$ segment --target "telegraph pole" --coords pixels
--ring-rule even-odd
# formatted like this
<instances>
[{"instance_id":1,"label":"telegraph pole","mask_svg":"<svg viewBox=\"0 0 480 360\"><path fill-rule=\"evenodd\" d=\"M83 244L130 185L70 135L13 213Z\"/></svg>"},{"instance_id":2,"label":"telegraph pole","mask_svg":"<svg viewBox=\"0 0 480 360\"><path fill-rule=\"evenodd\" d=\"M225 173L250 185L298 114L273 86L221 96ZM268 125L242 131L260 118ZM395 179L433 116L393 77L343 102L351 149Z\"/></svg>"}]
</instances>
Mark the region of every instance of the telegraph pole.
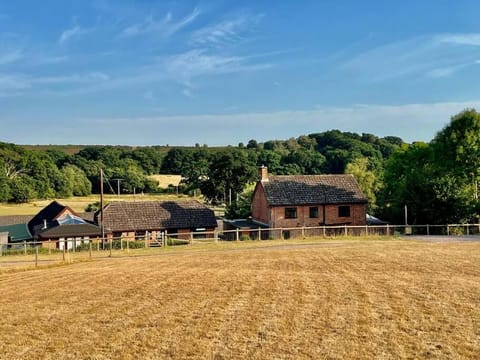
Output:
<instances>
[{"instance_id":1,"label":"telegraph pole","mask_svg":"<svg viewBox=\"0 0 480 360\"><path fill-rule=\"evenodd\" d=\"M103 187L103 169L100 168L100 218L101 226L102 246L103 250L105 246L105 240L104 221L104 210Z\"/></svg>"},{"instance_id":2,"label":"telegraph pole","mask_svg":"<svg viewBox=\"0 0 480 360\"><path fill-rule=\"evenodd\" d=\"M111 180L117 181L117 195L120 196L120 182L124 180L125 179L118 178L117 179L113 179Z\"/></svg>"}]
</instances>

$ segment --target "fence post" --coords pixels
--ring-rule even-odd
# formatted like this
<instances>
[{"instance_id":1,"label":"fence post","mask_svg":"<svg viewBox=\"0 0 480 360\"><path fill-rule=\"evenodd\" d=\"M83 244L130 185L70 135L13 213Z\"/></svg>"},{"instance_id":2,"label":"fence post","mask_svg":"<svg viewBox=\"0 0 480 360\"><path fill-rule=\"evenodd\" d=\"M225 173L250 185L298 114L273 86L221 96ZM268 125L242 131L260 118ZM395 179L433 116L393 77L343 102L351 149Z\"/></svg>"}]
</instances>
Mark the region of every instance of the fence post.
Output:
<instances>
[{"instance_id":1,"label":"fence post","mask_svg":"<svg viewBox=\"0 0 480 360\"><path fill-rule=\"evenodd\" d=\"M63 250L62 254L63 258L63 262L65 262L66 258L66 241L67 240L63 239Z\"/></svg>"},{"instance_id":2,"label":"fence post","mask_svg":"<svg viewBox=\"0 0 480 360\"><path fill-rule=\"evenodd\" d=\"M240 229L236 228L236 241L239 241L239 230Z\"/></svg>"},{"instance_id":3,"label":"fence post","mask_svg":"<svg viewBox=\"0 0 480 360\"><path fill-rule=\"evenodd\" d=\"M25 240L24 243L24 256L27 256L27 245Z\"/></svg>"},{"instance_id":4,"label":"fence post","mask_svg":"<svg viewBox=\"0 0 480 360\"><path fill-rule=\"evenodd\" d=\"M48 242L48 254L51 255L51 239L49 239Z\"/></svg>"},{"instance_id":5,"label":"fence post","mask_svg":"<svg viewBox=\"0 0 480 360\"><path fill-rule=\"evenodd\" d=\"M389 224L386 224L387 234L388 237L390 234Z\"/></svg>"},{"instance_id":6,"label":"fence post","mask_svg":"<svg viewBox=\"0 0 480 360\"><path fill-rule=\"evenodd\" d=\"M347 226L345 223L344 228L345 232L345 236L347 236L348 235L347 230Z\"/></svg>"},{"instance_id":7,"label":"fence post","mask_svg":"<svg viewBox=\"0 0 480 360\"><path fill-rule=\"evenodd\" d=\"M367 237L369 233L368 230L368 225L365 225L365 233Z\"/></svg>"},{"instance_id":8,"label":"fence post","mask_svg":"<svg viewBox=\"0 0 480 360\"><path fill-rule=\"evenodd\" d=\"M325 239L326 235L326 230L325 225L322 226L323 230L323 236Z\"/></svg>"},{"instance_id":9,"label":"fence post","mask_svg":"<svg viewBox=\"0 0 480 360\"><path fill-rule=\"evenodd\" d=\"M165 230L164 235L164 246L167 247L168 245L168 232L169 231Z\"/></svg>"},{"instance_id":10,"label":"fence post","mask_svg":"<svg viewBox=\"0 0 480 360\"><path fill-rule=\"evenodd\" d=\"M258 240L261 240L261 230L259 226L258 231Z\"/></svg>"},{"instance_id":11,"label":"fence post","mask_svg":"<svg viewBox=\"0 0 480 360\"><path fill-rule=\"evenodd\" d=\"M92 241L93 240L89 239L89 258L91 261L92 257Z\"/></svg>"},{"instance_id":12,"label":"fence post","mask_svg":"<svg viewBox=\"0 0 480 360\"><path fill-rule=\"evenodd\" d=\"M449 226L447 223L447 236L449 236Z\"/></svg>"},{"instance_id":13,"label":"fence post","mask_svg":"<svg viewBox=\"0 0 480 360\"><path fill-rule=\"evenodd\" d=\"M429 224L427 224L427 236L429 236L430 235Z\"/></svg>"},{"instance_id":14,"label":"fence post","mask_svg":"<svg viewBox=\"0 0 480 360\"><path fill-rule=\"evenodd\" d=\"M123 237L120 237L120 242L122 252L123 250Z\"/></svg>"},{"instance_id":15,"label":"fence post","mask_svg":"<svg viewBox=\"0 0 480 360\"><path fill-rule=\"evenodd\" d=\"M469 224L466 225L467 231L466 230L467 234L468 236L469 234Z\"/></svg>"},{"instance_id":16,"label":"fence post","mask_svg":"<svg viewBox=\"0 0 480 360\"><path fill-rule=\"evenodd\" d=\"M38 267L38 247L34 242L35 250L35 267Z\"/></svg>"},{"instance_id":17,"label":"fence post","mask_svg":"<svg viewBox=\"0 0 480 360\"><path fill-rule=\"evenodd\" d=\"M113 239L113 237L112 235L109 239L110 249L109 253L109 257L112 257Z\"/></svg>"}]
</instances>

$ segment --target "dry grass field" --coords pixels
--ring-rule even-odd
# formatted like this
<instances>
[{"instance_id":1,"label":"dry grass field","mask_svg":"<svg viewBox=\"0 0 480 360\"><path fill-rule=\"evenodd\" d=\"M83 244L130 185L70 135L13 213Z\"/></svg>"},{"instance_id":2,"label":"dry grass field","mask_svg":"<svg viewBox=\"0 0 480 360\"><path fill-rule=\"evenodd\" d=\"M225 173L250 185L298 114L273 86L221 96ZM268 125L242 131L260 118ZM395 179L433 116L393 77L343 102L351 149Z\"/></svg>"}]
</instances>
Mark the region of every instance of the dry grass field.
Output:
<instances>
[{"instance_id":1,"label":"dry grass field","mask_svg":"<svg viewBox=\"0 0 480 360\"><path fill-rule=\"evenodd\" d=\"M29 203L21 204L0 203L0 216L5 215L32 215L36 214L46 206L53 200L37 200ZM136 195L122 195L118 196L114 195L105 195L105 202L118 201L131 201L164 200L177 200L187 197L183 195L178 196L171 194L138 194ZM65 199L55 199L60 203L71 207L75 211L80 212L84 212L87 205L96 202L100 200L99 195L89 195L91 196L77 197L73 197Z\"/></svg>"},{"instance_id":2,"label":"dry grass field","mask_svg":"<svg viewBox=\"0 0 480 360\"><path fill-rule=\"evenodd\" d=\"M0 358L6 359L248 359L478 359L480 352L480 243L425 243L394 240L380 241L357 241L318 241L314 245L298 244L248 247L243 244L226 247L218 246L198 251L193 247L180 251L144 256L110 258L34 270L0 273L1 310L0 327Z\"/></svg>"}]
</instances>

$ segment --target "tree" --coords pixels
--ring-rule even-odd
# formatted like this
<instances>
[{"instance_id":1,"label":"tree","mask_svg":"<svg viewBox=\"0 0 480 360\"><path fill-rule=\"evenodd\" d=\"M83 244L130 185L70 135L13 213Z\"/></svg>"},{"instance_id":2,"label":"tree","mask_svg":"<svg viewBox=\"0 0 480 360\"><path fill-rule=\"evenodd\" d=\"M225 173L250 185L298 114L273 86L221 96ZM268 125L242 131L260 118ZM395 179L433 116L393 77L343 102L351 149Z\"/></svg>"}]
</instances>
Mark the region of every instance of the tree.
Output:
<instances>
[{"instance_id":1,"label":"tree","mask_svg":"<svg viewBox=\"0 0 480 360\"><path fill-rule=\"evenodd\" d=\"M457 115L453 116L449 125L437 134L432 143L435 158L438 167L442 169L442 172L450 174L458 179L458 186L469 183L471 186L473 199L478 200L478 184L480 177L480 114L473 110L465 110Z\"/></svg>"},{"instance_id":2,"label":"tree","mask_svg":"<svg viewBox=\"0 0 480 360\"><path fill-rule=\"evenodd\" d=\"M81 169L74 165L69 165L64 166L61 170L61 172L64 177L65 181L65 185L62 190L63 194L62 195L63 197L80 196L86 196L91 194L92 186L91 182L88 179L85 174Z\"/></svg>"},{"instance_id":3,"label":"tree","mask_svg":"<svg viewBox=\"0 0 480 360\"><path fill-rule=\"evenodd\" d=\"M376 198L376 193L381 189L381 183L379 177L369 167L369 159L362 157L354 160L346 166L345 172L348 174L352 174L356 179L362 191L366 197L368 201L368 206L367 208L369 212L374 213L377 207Z\"/></svg>"},{"instance_id":4,"label":"tree","mask_svg":"<svg viewBox=\"0 0 480 360\"><path fill-rule=\"evenodd\" d=\"M227 205L225 213L225 217L228 219L243 219L248 218L251 214L251 202L256 183L251 183L246 185L242 192L238 194L237 198L231 204Z\"/></svg>"},{"instance_id":5,"label":"tree","mask_svg":"<svg viewBox=\"0 0 480 360\"><path fill-rule=\"evenodd\" d=\"M208 176L200 184L200 188L204 196L211 202L218 202L227 201L231 195L233 200L243 189L246 184L255 180L257 171L256 166L247 155L246 151L239 149L227 149L214 154L208 170Z\"/></svg>"}]
</instances>

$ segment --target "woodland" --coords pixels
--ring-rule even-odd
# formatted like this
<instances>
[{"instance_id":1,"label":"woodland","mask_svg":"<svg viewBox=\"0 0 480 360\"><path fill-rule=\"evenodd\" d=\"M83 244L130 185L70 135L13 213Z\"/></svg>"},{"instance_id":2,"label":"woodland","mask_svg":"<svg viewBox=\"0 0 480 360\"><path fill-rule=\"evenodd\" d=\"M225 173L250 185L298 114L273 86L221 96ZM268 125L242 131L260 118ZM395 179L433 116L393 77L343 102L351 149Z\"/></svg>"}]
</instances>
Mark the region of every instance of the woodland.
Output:
<instances>
[{"instance_id":1,"label":"woodland","mask_svg":"<svg viewBox=\"0 0 480 360\"><path fill-rule=\"evenodd\" d=\"M409 221L413 224L437 224L471 222L479 222L478 181L480 177L480 113L473 109L467 109L452 117L450 122L429 142L405 143L401 138L393 136L380 137L366 133L360 134L333 130L305 135L285 140L272 140L261 142L253 139L235 146L215 147L197 144L191 147L179 146L49 146L19 145L0 142L0 202L23 203L38 199L62 198L95 194L100 192L100 168L104 172L107 185L105 191L116 192L116 179L121 179L122 194L166 192L179 192L183 194L201 194L208 204L226 204L228 217L245 217L249 215L250 199L257 176L258 166L267 165L270 173L279 175L302 174L353 174L369 201L368 213L394 223L402 223L405 204L409 210ZM154 174L180 174L183 179L179 188L159 189L154 181L148 177Z\"/></svg>"}]
</instances>

